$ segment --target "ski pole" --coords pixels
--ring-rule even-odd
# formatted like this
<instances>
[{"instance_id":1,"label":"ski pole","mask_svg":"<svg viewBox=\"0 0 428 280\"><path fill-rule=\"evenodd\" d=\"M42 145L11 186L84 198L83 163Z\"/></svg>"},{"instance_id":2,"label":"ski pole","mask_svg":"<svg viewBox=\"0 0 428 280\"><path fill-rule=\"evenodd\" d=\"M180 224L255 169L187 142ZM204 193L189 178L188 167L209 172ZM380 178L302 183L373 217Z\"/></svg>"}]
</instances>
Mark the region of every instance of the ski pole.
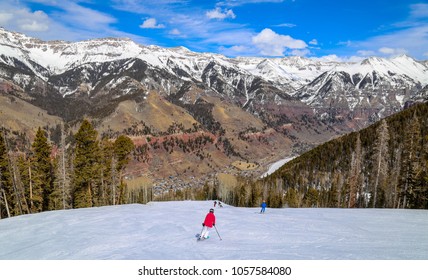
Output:
<instances>
[{"instance_id":1,"label":"ski pole","mask_svg":"<svg viewBox=\"0 0 428 280\"><path fill-rule=\"evenodd\" d=\"M200 235L199 233L199 238L202 238L202 234L204 227L203 225L202 227Z\"/></svg>"},{"instance_id":2,"label":"ski pole","mask_svg":"<svg viewBox=\"0 0 428 280\"><path fill-rule=\"evenodd\" d=\"M221 238L217 229L215 225L214 226L214 227L216 231L218 236L219 236L220 240L222 240L222 238Z\"/></svg>"}]
</instances>

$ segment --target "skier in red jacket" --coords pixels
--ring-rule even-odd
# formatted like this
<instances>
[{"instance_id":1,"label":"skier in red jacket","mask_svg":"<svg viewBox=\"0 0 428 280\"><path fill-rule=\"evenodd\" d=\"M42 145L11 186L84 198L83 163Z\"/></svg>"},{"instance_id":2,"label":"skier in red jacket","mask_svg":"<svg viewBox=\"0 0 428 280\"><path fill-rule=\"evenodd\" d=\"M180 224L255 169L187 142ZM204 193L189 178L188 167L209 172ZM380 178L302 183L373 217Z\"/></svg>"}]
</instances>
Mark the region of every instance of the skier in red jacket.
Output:
<instances>
[{"instance_id":1,"label":"skier in red jacket","mask_svg":"<svg viewBox=\"0 0 428 280\"><path fill-rule=\"evenodd\" d=\"M203 228L200 237L200 239L205 239L209 238L209 229L216 225L215 224L216 219L214 213L214 209L211 208L209 212L206 216L204 221L202 224Z\"/></svg>"}]
</instances>

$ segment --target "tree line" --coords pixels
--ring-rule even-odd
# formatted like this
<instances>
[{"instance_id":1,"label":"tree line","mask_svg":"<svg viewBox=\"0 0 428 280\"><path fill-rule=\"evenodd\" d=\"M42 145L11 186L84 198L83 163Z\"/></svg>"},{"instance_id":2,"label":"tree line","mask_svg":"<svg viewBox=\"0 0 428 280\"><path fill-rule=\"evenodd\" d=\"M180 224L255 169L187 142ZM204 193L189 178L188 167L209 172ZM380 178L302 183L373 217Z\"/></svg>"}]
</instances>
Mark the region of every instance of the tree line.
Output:
<instances>
[{"instance_id":1,"label":"tree line","mask_svg":"<svg viewBox=\"0 0 428 280\"><path fill-rule=\"evenodd\" d=\"M8 132L3 128L0 134L0 218L51 210L146 202L151 200L212 199L220 200L227 204L244 207L258 207L263 199L267 201L269 207L288 207L401 208L428 209L428 104L423 102L378 122L360 131L351 133L325 143L305 153L286 164L269 176L263 178L237 177L235 184L226 184L216 179L208 181L202 187L171 190L155 198L150 187L129 189L124 180L124 170L132 155L137 155L138 151L130 138L125 135L118 135L113 142L106 137L98 138L98 133L89 121L84 120L76 134L66 134L64 127L50 131L51 138L57 138L57 145L48 140L48 129L39 128L32 144L27 147L22 135ZM202 147L207 139L201 138ZM19 149L19 144L25 148Z\"/></svg>"},{"instance_id":2,"label":"tree line","mask_svg":"<svg viewBox=\"0 0 428 280\"><path fill-rule=\"evenodd\" d=\"M270 207L312 207L375 208L399 208L428 209L428 104L423 102L378 122L360 131L351 133L325 143L305 153L284 165L274 173L262 179L240 178L236 187L230 190L226 197L221 195L234 205L245 206L257 206L260 201L260 196L266 199Z\"/></svg>"},{"instance_id":3,"label":"tree line","mask_svg":"<svg viewBox=\"0 0 428 280\"><path fill-rule=\"evenodd\" d=\"M0 219L17 215L52 210L99 206L120 204L126 202L129 196L123 176L123 172L134 149L134 145L131 139L124 135L120 135L113 141L106 138L98 140L98 133L88 120L84 120L76 134L72 135L73 139L66 144L65 130L63 126L60 134L59 145L52 145L47 137L48 133L47 129L38 128L34 140L28 149L12 148L6 130L2 129L0 136Z\"/></svg>"},{"instance_id":4,"label":"tree line","mask_svg":"<svg viewBox=\"0 0 428 280\"><path fill-rule=\"evenodd\" d=\"M172 191L163 198L168 199L190 199L195 196L201 199L216 199L231 205L243 207L258 207L264 199L270 207L321 207L344 208L393 208L428 209L428 102L413 106L401 112L380 121L360 131L348 134L325 143L295 158L270 175L261 179L249 177L237 176L235 184L226 184L216 179L209 181L201 188L193 191Z\"/></svg>"}]
</instances>

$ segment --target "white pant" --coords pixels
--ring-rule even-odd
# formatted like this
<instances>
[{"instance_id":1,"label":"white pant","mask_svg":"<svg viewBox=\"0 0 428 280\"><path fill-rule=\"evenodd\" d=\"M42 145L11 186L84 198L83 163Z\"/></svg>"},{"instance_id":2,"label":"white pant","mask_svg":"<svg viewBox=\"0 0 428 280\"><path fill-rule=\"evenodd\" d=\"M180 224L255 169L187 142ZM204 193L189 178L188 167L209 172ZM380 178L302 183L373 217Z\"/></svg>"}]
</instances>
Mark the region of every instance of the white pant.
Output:
<instances>
[{"instance_id":1,"label":"white pant","mask_svg":"<svg viewBox=\"0 0 428 280\"><path fill-rule=\"evenodd\" d=\"M209 230L210 228L206 226L204 226L201 233L201 238L208 238L209 236Z\"/></svg>"}]
</instances>

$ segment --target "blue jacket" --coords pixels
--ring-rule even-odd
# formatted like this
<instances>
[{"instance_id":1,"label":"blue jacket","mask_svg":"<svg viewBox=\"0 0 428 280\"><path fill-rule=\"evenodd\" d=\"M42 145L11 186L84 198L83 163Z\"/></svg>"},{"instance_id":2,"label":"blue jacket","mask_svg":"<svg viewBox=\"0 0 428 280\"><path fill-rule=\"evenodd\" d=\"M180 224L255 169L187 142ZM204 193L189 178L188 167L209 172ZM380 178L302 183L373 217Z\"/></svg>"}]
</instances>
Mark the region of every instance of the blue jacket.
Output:
<instances>
[{"instance_id":1,"label":"blue jacket","mask_svg":"<svg viewBox=\"0 0 428 280\"><path fill-rule=\"evenodd\" d=\"M267 205L264 201L261 205L262 208L266 208Z\"/></svg>"}]
</instances>

